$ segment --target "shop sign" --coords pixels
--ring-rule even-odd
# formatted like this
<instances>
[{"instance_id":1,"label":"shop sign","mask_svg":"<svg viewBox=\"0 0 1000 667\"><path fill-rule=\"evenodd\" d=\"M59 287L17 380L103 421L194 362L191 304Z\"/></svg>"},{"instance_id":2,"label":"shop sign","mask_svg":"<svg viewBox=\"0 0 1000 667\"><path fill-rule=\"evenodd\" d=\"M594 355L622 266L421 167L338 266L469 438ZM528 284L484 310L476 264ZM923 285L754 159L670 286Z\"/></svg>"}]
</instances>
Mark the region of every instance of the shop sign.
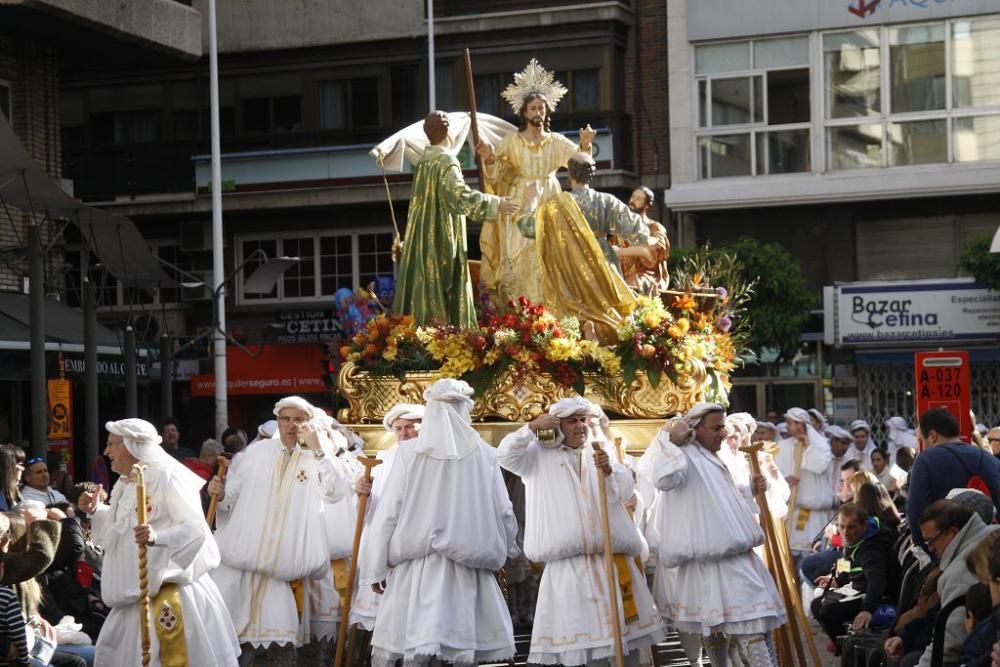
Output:
<instances>
[{"instance_id":1,"label":"shop sign","mask_svg":"<svg viewBox=\"0 0 1000 667\"><path fill-rule=\"evenodd\" d=\"M314 311L300 311L280 312L278 322L275 323L278 333L275 337L275 342L283 344L314 343L334 342L342 337L342 329L340 323L334 315L333 311L318 310Z\"/></svg>"},{"instance_id":2,"label":"shop sign","mask_svg":"<svg viewBox=\"0 0 1000 667\"><path fill-rule=\"evenodd\" d=\"M945 408L956 418L960 426L960 436L963 441L970 442L972 425L970 417L971 408L970 371L968 352L964 351L915 352L914 369L916 406L918 417L927 411L936 408Z\"/></svg>"},{"instance_id":3,"label":"shop sign","mask_svg":"<svg viewBox=\"0 0 1000 667\"><path fill-rule=\"evenodd\" d=\"M98 377L102 379L109 379L124 380L126 375L126 364L124 359L116 357L106 357L99 357L97 363ZM86 364L83 354L64 353L65 373L68 378L81 379L85 376ZM138 358L136 366L137 378L149 378L149 370L147 361L143 358Z\"/></svg>"}]
</instances>

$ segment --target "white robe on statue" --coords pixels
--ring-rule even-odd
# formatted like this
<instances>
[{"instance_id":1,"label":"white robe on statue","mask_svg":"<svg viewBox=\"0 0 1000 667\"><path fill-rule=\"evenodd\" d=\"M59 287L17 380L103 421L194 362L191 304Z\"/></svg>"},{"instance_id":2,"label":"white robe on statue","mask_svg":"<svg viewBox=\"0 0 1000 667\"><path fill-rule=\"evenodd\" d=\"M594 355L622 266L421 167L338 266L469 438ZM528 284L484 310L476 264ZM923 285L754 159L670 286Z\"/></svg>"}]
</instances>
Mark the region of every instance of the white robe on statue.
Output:
<instances>
[{"instance_id":1,"label":"white robe on statue","mask_svg":"<svg viewBox=\"0 0 1000 667\"><path fill-rule=\"evenodd\" d=\"M183 487L170 471L149 464L145 473L148 513L147 521L155 533L155 544L147 547L148 590L151 597L156 596L164 584L177 584L181 602L185 644L190 665L236 665L240 651L233 625L218 589L208 574L219 564L219 551L201 512L197 490L185 503ZM135 484L123 475L112 488L110 506L102 505L91 517L93 539L104 547L102 599L111 609L97 642L95 665L141 665L138 551L133 532L137 524ZM150 626L152 666L160 666L158 637L154 627Z\"/></svg>"},{"instance_id":2,"label":"white robe on statue","mask_svg":"<svg viewBox=\"0 0 1000 667\"><path fill-rule=\"evenodd\" d=\"M517 526L494 449L481 440L460 458L444 459L419 452L420 440L427 433L428 419L414 444L394 450L392 465L380 486L377 507L363 536L357 577L361 590L389 578L378 609L371 642L373 665L390 665L401 658L405 665L425 663L432 657L459 665L503 661L514 656L513 628L507 606L494 576L509 556L518 554L515 542Z\"/></svg>"},{"instance_id":3,"label":"white robe on statue","mask_svg":"<svg viewBox=\"0 0 1000 667\"><path fill-rule=\"evenodd\" d=\"M539 664L581 665L614 657L609 594L603 559L603 543L594 452L589 442L576 450L564 446L543 448L529 427L525 426L503 438L498 450L500 465L523 479L526 496L525 554L531 561L546 563L539 586L528 662ZM621 503L635 491L631 471L614 461L611 475L607 477L608 511L614 553L626 556L638 618L625 624L618 577L614 583L619 602L624 649L627 655L665 639L662 621L634 558L643 550L643 539Z\"/></svg>"},{"instance_id":4,"label":"white robe on statue","mask_svg":"<svg viewBox=\"0 0 1000 667\"><path fill-rule=\"evenodd\" d=\"M359 586L355 591L350 613L350 623L359 625L369 632L373 630L383 596L372 591L370 586ZM392 467L399 445L397 444L388 449L378 451L375 457L383 462L372 470L372 487L366 509L366 527L373 517Z\"/></svg>"},{"instance_id":5,"label":"white robe on statue","mask_svg":"<svg viewBox=\"0 0 1000 667\"><path fill-rule=\"evenodd\" d=\"M809 426L807 432L806 445L802 453L801 464L798 474L799 482L797 492L792 492L795 497L795 508L791 508L789 543L793 552L811 553L813 538L822 532L832 517L835 503L834 487L840 473L839 467L834 471L832 451L828 439ZM795 465L796 449L803 447L795 437L781 440L776 460L778 466L785 477L796 475Z\"/></svg>"},{"instance_id":6,"label":"white robe on statue","mask_svg":"<svg viewBox=\"0 0 1000 667\"><path fill-rule=\"evenodd\" d=\"M312 589L324 586L324 579L330 577L330 562L324 514L326 502L334 502L350 492L350 482L338 473L332 461L333 454L324 442L325 457L317 459L311 451L298 447L288 451L278 435L246 448L239 463L227 476L224 499L219 503L219 514L228 514L225 526L215 533L223 563L212 574L229 609L241 643L248 643L256 647L274 644L302 646L311 636L329 635L329 622L336 623L340 613L330 613L328 607L337 601L321 603L328 609L325 618L314 628L311 616L313 601L324 592ZM303 610L300 618L291 582L302 583ZM283 456L287 462L282 476Z\"/></svg>"},{"instance_id":7,"label":"white robe on statue","mask_svg":"<svg viewBox=\"0 0 1000 667\"><path fill-rule=\"evenodd\" d=\"M770 572L753 549L764 542L764 535L750 502L738 488L728 470L719 458L696 443L680 447L670 442L668 434L661 431L649 446L660 450L655 465L656 486L661 492L659 500L663 507L657 514L658 530L661 538L656 588L661 609L679 631L706 636L718 633L741 635L765 633L786 623L784 607Z\"/></svg>"}]
</instances>

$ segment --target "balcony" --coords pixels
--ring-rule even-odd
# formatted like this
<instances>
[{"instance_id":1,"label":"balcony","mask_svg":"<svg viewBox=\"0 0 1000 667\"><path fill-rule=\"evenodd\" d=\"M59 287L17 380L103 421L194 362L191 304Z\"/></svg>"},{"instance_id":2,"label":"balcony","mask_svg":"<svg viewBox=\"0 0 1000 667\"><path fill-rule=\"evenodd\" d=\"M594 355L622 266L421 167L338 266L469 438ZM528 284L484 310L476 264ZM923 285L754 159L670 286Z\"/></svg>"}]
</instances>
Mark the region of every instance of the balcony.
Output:
<instances>
[{"instance_id":1,"label":"balcony","mask_svg":"<svg viewBox=\"0 0 1000 667\"><path fill-rule=\"evenodd\" d=\"M562 9L567 3L552 1L547 2L536 0L507 0L502 3L498 3L494 0L434 0L434 7L435 17L449 17L472 16L486 14L519 12L524 11L536 12L548 9ZM577 0L571 4L577 6L595 4L609 4L608 0ZM627 7L631 6L631 0L617 0L617 4L623 5ZM426 17L426 1L423 8Z\"/></svg>"}]
</instances>

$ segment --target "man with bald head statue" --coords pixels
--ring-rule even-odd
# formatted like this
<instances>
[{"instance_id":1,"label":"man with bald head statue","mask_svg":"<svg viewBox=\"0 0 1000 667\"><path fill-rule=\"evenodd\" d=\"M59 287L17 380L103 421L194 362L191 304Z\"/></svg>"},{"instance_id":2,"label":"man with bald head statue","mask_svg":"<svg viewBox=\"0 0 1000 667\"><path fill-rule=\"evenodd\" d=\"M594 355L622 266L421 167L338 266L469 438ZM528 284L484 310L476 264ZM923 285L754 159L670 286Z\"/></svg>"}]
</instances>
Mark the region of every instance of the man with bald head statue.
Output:
<instances>
[{"instance_id":1,"label":"man with bald head statue","mask_svg":"<svg viewBox=\"0 0 1000 667\"><path fill-rule=\"evenodd\" d=\"M600 521L598 474L606 478L607 505L615 567L614 593L619 599L623 645L627 664L638 665L640 652L664 638L663 625L634 557L642 552L643 540L622 503L633 495L634 481L631 472L596 446L588 423L597 413L594 405L581 397L564 398L550 406L549 411L504 438L497 451L500 465L523 479L526 498L524 552L531 561L546 563L540 580L528 662L541 664L586 665L608 661L614 654L608 585L603 566L603 534ZM554 439L539 439L542 431L554 432Z\"/></svg>"}]
</instances>

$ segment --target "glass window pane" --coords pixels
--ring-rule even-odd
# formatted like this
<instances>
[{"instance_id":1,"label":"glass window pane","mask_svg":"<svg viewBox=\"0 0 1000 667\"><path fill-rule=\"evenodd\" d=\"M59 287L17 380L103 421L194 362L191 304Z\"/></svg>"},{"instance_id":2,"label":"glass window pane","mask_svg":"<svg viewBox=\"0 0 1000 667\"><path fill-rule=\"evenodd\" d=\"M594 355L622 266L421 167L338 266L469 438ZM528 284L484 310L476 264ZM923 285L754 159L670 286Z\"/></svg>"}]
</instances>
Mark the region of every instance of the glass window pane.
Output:
<instances>
[{"instance_id":1,"label":"glass window pane","mask_svg":"<svg viewBox=\"0 0 1000 667\"><path fill-rule=\"evenodd\" d=\"M707 123L708 93L708 82L704 79L698 81L698 99L699 121L699 127L706 127Z\"/></svg>"},{"instance_id":2,"label":"glass window pane","mask_svg":"<svg viewBox=\"0 0 1000 667\"><path fill-rule=\"evenodd\" d=\"M380 121L379 116L378 79L374 77L370 78L361 78L350 80L350 126L356 128L378 126Z\"/></svg>"},{"instance_id":3,"label":"glass window pane","mask_svg":"<svg viewBox=\"0 0 1000 667\"><path fill-rule=\"evenodd\" d=\"M600 107L599 78L597 69L589 69L585 70L578 70L573 72L571 93L572 97L572 108L573 112L588 111L597 111Z\"/></svg>"},{"instance_id":4,"label":"glass window pane","mask_svg":"<svg viewBox=\"0 0 1000 667\"><path fill-rule=\"evenodd\" d=\"M863 124L828 128L828 152L830 156L830 170L878 167L882 166L882 138L881 124Z\"/></svg>"},{"instance_id":5,"label":"glass window pane","mask_svg":"<svg viewBox=\"0 0 1000 667\"><path fill-rule=\"evenodd\" d=\"M802 129L760 133L756 134L757 146L756 158L758 175L806 172L811 171L810 129Z\"/></svg>"},{"instance_id":6,"label":"glass window pane","mask_svg":"<svg viewBox=\"0 0 1000 667\"><path fill-rule=\"evenodd\" d=\"M328 81L318 83L318 88L320 108L320 127L324 129L345 128L347 124L346 99L346 83L342 81Z\"/></svg>"},{"instance_id":7,"label":"glass window pane","mask_svg":"<svg viewBox=\"0 0 1000 667\"><path fill-rule=\"evenodd\" d=\"M770 72L767 73L768 109L768 125L774 125L805 122L810 122L810 102L809 69L795 69Z\"/></svg>"},{"instance_id":8,"label":"glass window pane","mask_svg":"<svg viewBox=\"0 0 1000 667\"><path fill-rule=\"evenodd\" d=\"M889 123L887 136L889 152L888 153L890 166L896 166L947 162L947 120L934 120L899 123Z\"/></svg>"},{"instance_id":9,"label":"glass window pane","mask_svg":"<svg viewBox=\"0 0 1000 667\"><path fill-rule=\"evenodd\" d=\"M944 23L903 28L889 29L890 53L891 107L892 113L945 109L945 52Z\"/></svg>"},{"instance_id":10,"label":"glass window pane","mask_svg":"<svg viewBox=\"0 0 1000 667\"><path fill-rule=\"evenodd\" d=\"M283 96L274 98L274 129L278 132L289 132L301 129L302 117L301 96Z\"/></svg>"},{"instance_id":11,"label":"glass window pane","mask_svg":"<svg viewBox=\"0 0 1000 667\"><path fill-rule=\"evenodd\" d=\"M705 137L698 139L702 150L698 151L706 159L710 159L710 171L706 173L712 178L735 176L747 176L751 174L750 153L750 134L737 134Z\"/></svg>"},{"instance_id":12,"label":"glass window pane","mask_svg":"<svg viewBox=\"0 0 1000 667\"><path fill-rule=\"evenodd\" d=\"M796 66L808 66L809 62L808 47L808 37L803 36L763 40L754 41L754 69L762 69Z\"/></svg>"},{"instance_id":13,"label":"glass window pane","mask_svg":"<svg viewBox=\"0 0 1000 667\"><path fill-rule=\"evenodd\" d=\"M763 75L753 76L753 111L752 122L759 123L764 122L763 105L764 107L763 79Z\"/></svg>"},{"instance_id":14,"label":"glass window pane","mask_svg":"<svg viewBox=\"0 0 1000 667\"><path fill-rule=\"evenodd\" d=\"M712 109L712 126L748 123L751 122L750 77L745 77L728 79L715 79L711 81Z\"/></svg>"},{"instance_id":15,"label":"glass window pane","mask_svg":"<svg viewBox=\"0 0 1000 667\"><path fill-rule=\"evenodd\" d=\"M696 63L696 74L706 74L746 70L750 68L749 49L749 42L730 43L706 45L696 47L695 57Z\"/></svg>"},{"instance_id":16,"label":"glass window pane","mask_svg":"<svg viewBox=\"0 0 1000 667\"><path fill-rule=\"evenodd\" d=\"M827 106L826 113L827 118L841 118L879 115L881 102L880 91L880 66L879 33L876 29L824 35L824 59Z\"/></svg>"},{"instance_id":17,"label":"glass window pane","mask_svg":"<svg viewBox=\"0 0 1000 667\"><path fill-rule=\"evenodd\" d=\"M960 162L979 161L991 161L1000 160L1000 116L993 115L970 118L961 118L953 120L953 143L955 154L955 160Z\"/></svg>"},{"instance_id":18,"label":"glass window pane","mask_svg":"<svg viewBox=\"0 0 1000 667\"><path fill-rule=\"evenodd\" d=\"M990 19L953 22L952 59L953 106L960 107L996 105L1000 104L1000 60L997 56L1000 52L1000 19Z\"/></svg>"}]
</instances>

